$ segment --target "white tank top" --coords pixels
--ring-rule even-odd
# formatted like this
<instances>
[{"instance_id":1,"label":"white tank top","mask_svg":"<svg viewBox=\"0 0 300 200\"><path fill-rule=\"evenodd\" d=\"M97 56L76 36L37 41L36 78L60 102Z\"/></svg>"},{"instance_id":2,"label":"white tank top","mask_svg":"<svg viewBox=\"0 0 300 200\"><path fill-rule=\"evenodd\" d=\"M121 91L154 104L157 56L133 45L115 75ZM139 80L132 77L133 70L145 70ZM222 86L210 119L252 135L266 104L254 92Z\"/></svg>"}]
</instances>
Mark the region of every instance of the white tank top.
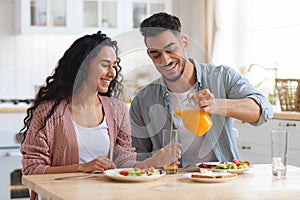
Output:
<instances>
[{"instance_id":1,"label":"white tank top","mask_svg":"<svg viewBox=\"0 0 300 200\"><path fill-rule=\"evenodd\" d=\"M73 121L74 126L78 142L79 156L80 163L85 163L90 161L100 156L108 157L109 150L110 146L110 141L108 133L108 127L106 123L106 119L104 116L103 122L99 125L95 127L89 128L81 126L77 124Z\"/></svg>"}]
</instances>

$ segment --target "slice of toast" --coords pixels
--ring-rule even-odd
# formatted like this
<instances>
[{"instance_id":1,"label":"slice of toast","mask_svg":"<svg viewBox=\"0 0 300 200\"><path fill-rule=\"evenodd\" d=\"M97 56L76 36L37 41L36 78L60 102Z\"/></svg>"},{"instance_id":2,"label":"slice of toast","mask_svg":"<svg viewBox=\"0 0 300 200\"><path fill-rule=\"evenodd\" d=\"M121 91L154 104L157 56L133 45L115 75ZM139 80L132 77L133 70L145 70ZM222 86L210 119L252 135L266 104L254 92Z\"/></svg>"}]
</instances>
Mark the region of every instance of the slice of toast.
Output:
<instances>
[{"instance_id":1,"label":"slice of toast","mask_svg":"<svg viewBox=\"0 0 300 200\"><path fill-rule=\"evenodd\" d=\"M234 173L227 173L225 174L210 174L212 175L206 174L192 174L191 177L194 178L209 178L211 179L216 178L220 179L221 178L230 178L235 177L238 175Z\"/></svg>"}]
</instances>

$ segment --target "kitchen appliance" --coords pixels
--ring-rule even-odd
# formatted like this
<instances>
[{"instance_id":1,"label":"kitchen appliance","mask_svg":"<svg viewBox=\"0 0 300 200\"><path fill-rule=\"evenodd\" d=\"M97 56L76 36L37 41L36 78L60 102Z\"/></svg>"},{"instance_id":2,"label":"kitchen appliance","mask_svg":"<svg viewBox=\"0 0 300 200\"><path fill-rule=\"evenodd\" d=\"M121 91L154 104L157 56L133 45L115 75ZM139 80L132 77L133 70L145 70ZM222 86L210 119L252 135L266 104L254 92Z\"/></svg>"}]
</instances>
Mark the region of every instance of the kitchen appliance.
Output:
<instances>
[{"instance_id":1,"label":"kitchen appliance","mask_svg":"<svg viewBox=\"0 0 300 200\"><path fill-rule=\"evenodd\" d=\"M29 192L26 187L22 185L21 180L22 175L21 170L22 167L21 162L20 144L16 143L14 139L16 132L16 130L10 129L3 129L2 130L0 126L0 164L1 168L0 173L0 195L1 199L29 199Z\"/></svg>"},{"instance_id":2,"label":"kitchen appliance","mask_svg":"<svg viewBox=\"0 0 300 200\"><path fill-rule=\"evenodd\" d=\"M33 99L0 99L0 103L12 103L14 105L21 103L30 104L33 102Z\"/></svg>"}]
</instances>

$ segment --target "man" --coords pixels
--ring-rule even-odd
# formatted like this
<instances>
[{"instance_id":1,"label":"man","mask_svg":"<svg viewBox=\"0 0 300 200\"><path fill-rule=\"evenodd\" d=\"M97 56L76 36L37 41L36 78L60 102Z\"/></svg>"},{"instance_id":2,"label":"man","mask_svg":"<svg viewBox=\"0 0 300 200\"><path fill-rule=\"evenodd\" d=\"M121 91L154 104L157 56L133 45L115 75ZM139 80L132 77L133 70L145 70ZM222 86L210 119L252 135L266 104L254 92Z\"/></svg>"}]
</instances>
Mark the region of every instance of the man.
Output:
<instances>
[{"instance_id":1,"label":"man","mask_svg":"<svg viewBox=\"0 0 300 200\"><path fill-rule=\"evenodd\" d=\"M248 81L232 69L225 66L214 66L210 64L199 64L192 59L187 57L188 45L188 40L187 36L181 33L181 24L179 19L175 16L170 15L166 13L157 13L144 20L140 25L140 29L147 47L147 53L152 60L156 68L160 72L161 77L151 83L139 92L135 97L130 108L130 114L132 129L133 144L138 154L138 160L143 160L152 155L152 153L162 148L162 138L161 134L163 129L170 129L171 125L179 130L180 140L182 144L182 167L193 167L197 163L205 161L230 161L233 159L240 159L236 141L236 134L232 127L232 117L255 125L259 125L267 121L273 114L272 108L267 99L250 85ZM195 135L184 127L180 118L174 115L172 119L172 109L183 109L181 104L191 99L198 106L200 111L209 113L213 122L212 128L204 135L200 137Z\"/></svg>"}]
</instances>

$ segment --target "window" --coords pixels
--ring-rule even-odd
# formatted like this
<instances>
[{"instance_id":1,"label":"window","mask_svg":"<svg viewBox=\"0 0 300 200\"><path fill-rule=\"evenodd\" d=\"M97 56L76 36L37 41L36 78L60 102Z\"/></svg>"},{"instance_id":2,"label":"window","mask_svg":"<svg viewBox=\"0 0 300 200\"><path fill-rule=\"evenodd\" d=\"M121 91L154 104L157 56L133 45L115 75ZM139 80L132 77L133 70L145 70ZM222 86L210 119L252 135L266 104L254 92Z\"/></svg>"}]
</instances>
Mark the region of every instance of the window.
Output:
<instances>
[{"instance_id":1,"label":"window","mask_svg":"<svg viewBox=\"0 0 300 200\"><path fill-rule=\"evenodd\" d=\"M277 67L277 78L296 78L300 79L300 58L299 54L300 50L300 14L299 9L300 5L300 1L296 0L242 0L244 1L232 0L226 1L226 3L221 0L216 0L216 20L217 30L212 58L215 64L223 64L231 66L241 71L244 67L244 75L266 95L271 91L273 91L275 74L275 70L266 70L261 67L272 68ZM248 73L248 68L253 62L261 66L253 66Z\"/></svg>"}]
</instances>

